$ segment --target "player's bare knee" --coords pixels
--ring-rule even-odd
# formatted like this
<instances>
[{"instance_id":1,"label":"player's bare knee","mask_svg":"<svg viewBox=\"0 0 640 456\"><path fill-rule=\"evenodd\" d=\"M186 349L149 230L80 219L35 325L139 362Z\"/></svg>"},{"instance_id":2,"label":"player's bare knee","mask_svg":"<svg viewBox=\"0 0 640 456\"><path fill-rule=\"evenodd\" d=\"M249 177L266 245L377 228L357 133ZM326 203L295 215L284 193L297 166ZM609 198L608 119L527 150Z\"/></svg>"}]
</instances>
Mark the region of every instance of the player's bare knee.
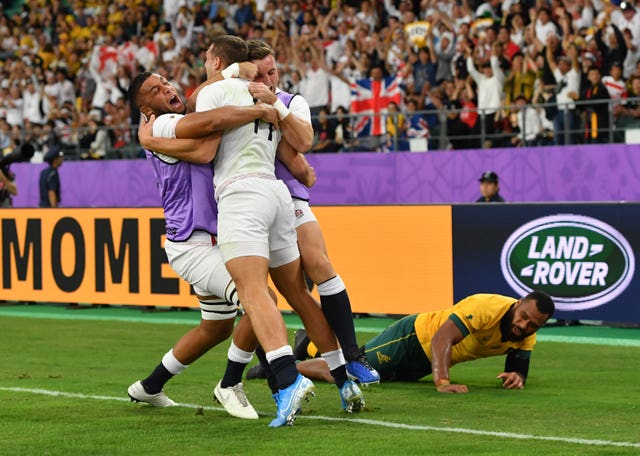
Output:
<instances>
[{"instance_id":1,"label":"player's bare knee","mask_svg":"<svg viewBox=\"0 0 640 456\"><path fill-rule=\"evenodd\" d=\"M233 331L235 319L231 318L232 319L216 320L201 320L201 323L199 327L201 337L202 337L211 343L216 344L231 337Z\"/></svg>"}]
</instances>

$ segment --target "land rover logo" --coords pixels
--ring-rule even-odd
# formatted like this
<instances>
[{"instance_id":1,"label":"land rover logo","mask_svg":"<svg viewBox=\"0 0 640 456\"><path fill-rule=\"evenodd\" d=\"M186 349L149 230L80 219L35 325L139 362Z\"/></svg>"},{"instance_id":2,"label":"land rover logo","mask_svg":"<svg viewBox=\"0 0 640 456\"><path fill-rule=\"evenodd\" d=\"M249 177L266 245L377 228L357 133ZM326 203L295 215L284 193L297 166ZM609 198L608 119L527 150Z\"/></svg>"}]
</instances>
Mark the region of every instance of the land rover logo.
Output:
<instances>
[{"instance_id":1,"label":"land rover logo","mask_svg":"<svg viewBox=\"0 0 640 456\"><path fill-rule=\"evenodd\" d=\"M631 247L626 239L616 229L601 221L590 217L571 214L559 214L536 219L518 228L508 239L504 245L501 254L501 265L504 277L512 288L521 295L525 295L533 289L537 288L545 290L553 296L558 310L577 310L593 308L604 304L614 299L626 289L633 277L635 266L635 259Z\"/></svg>"}]
</instances>

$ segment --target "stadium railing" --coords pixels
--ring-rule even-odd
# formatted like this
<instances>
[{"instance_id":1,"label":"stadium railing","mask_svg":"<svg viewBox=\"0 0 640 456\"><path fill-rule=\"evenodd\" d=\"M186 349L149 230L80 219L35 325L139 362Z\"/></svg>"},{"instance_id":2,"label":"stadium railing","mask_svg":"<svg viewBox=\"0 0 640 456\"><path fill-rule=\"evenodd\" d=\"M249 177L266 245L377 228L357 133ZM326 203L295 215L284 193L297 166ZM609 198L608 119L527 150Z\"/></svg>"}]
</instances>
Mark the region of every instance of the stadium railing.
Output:
<instances>
[{"instance_id":1,"label":"stadium railing","mask_svg":"<svg viewBox=\"0 0 640 456\"><path fill-rule=\"evenodd\" d=\"M386 113L368 114L349 114L344 116L348 119L347 126L352 137L348 143L340 145L338 152L393 152L406 151L423 152L433 150L448 150L475 149L493 147L516 147L511 139L519 135L512 124L518 109L513 107L501 107L496 114L487 114L487 110L473 109L462 109L422 110L414 113L432 121L427 136L422 138L412 138L399 133L371 136L355 134L354 128L363 117L381 117L385 124L389 118L397 124L397 114L391 117ZM553 131L553 121L547 122L547 129L542 131L538 140L525 144L532 147L556 144L557 135L561 135L563 139L559 144L606 143L625 143L627 133L634 132L634 137L640 137L640 117L615 117L614 112L614 105L628 103L640 104L640 98L631 98L623 100L607 100L575 101L575 114L576 120L574 128ZM143 158L144 154L136 139L138 125L131 125L123 136L123 127L102 127L113 133L118 132L120 137L133 138L127 141L118 141L119 147L110 147L102 158L111 159L122 159ZM67 128L61 147L68 159L79 159L95 157L90 148L82 146L80 140L87 131L86 126L74 129ZM596 139L589 130L589 136L585 138L585 134L588 118L595 106L606 106L608 126L598 125ZM471 127L458 124L462 128L452 129L453 122L446 120L463 114L476 113L477 117L475 125ZM542 103L533 105L525 105L524 109L557 110L557 115L569 116L567 111L558 110L558 105L554 103ZM37 145L42 138L34 138L33 131L23 130L20 143L32 138ZM334 114L326 116L330 122L336 123L338 117ZM571 125L567 117L563 125ZM432 119L439 119L435 125ZM315 115L311 120L318 121ZM408 114L402 113L406 119ZM318 134L316 129L316 142Z\"/></svg>"}]
</instances>

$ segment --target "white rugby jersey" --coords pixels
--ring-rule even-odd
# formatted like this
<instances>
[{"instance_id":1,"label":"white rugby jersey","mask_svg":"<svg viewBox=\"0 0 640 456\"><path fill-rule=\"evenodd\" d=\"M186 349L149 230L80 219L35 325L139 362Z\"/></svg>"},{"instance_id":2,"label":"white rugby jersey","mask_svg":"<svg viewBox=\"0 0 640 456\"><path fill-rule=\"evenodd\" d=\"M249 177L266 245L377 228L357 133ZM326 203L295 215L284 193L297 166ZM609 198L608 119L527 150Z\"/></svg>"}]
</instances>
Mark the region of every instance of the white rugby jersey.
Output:
<instances>
[{"instance_id":1,"label":"white rugby jersey","mask_svg":"<svg viewBox=\"0 0 640 456\"><path fill-rule=\"evenodd\" d=\"M224 132L214 162L214 184L217 192L227 183L244 177L253 176L275 177L274 170L274 164L277 148L280 138L280 131L275 129L271 124L258 120ZM197 96L196 111L205 111L218 107L230 105L235 106L249 106L254 104L254 100L248 90L248 81L235 78L231 78L214 83L203 88Z\"/></svg>"}]
</instances>

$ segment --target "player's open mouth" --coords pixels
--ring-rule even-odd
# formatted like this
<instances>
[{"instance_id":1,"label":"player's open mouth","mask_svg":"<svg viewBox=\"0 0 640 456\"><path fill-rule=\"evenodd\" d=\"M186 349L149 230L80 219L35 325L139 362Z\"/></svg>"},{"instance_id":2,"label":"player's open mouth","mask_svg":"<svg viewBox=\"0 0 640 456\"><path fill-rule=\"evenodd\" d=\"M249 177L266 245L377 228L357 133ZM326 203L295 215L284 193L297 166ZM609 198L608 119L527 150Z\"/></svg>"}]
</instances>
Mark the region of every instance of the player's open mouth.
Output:
<instances>
[{"instance_id":1,"label":"player's open mouth","mask_svg":"<svg viewBox=\"0 0 640 456\"><path fill-rule=\"evenodd\" d=\"M518 327L514 326L512 329L512 333L517 337L520 337L522 333Z\"/></svg>"},{"instance_id":2,"label":"player's open mouth","mask_svg":"<svg viewBox=\"0 0 640 456\"><path fill-rule=\"evenodd\" d=\"M170 100L169 102L171 106L175 107L181 104L181 101L179 97L177 96L173 96Z\"/></svg>"}]
</instances>

